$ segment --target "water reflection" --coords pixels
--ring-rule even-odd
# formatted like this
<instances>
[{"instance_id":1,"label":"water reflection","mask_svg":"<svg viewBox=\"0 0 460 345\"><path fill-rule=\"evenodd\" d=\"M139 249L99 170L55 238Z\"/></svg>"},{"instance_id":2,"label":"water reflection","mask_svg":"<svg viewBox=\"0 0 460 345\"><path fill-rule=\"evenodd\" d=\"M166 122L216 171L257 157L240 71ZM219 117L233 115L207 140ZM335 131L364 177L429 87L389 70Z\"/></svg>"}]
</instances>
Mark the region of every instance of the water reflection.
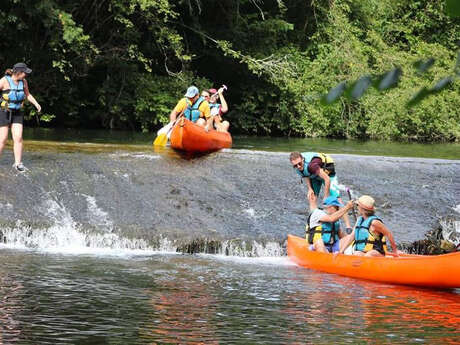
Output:
<instances>
[{"instance_id":1,"label":"water reflection","mask_svg":"<svg viewBox=\"0 0 460 345\"><path fill-rule=\"evenodd\" d=\"M8 344L19 340L21 335L21 329L22 327L20 321L16 319L16 315L24 311L24 307L22 304L22 300L21 296L23 293L24 286L20 282L15 280L14 276L0 270L0 344Z\"/></svg>"},{"instance_id":2,"label":"water reflection","mask_svg":"<svg viewBox=\"0 0 460 345\"><path fill-rule=\"evenodd\" d=\"M316 336L321 335L321 343L336 340L340 337L344 339L364 339L371 343L410 343L423 342L445 344L458 344L460 317L460 295L455 291L440 291L402 286L380 284L306 270L295 278L305 290L303 294L287 295L286 308L282 311L291 317L294 323L309 328Z\"/></svg>"},{"instance_id":3,"label":"water reflection","mask_svg":"<svg viewBox=\"0 0 460 345\"><path fill-rule=\"evenodd\" d=\"M456 292L427 290L374 283L312 271L294 266L282 265L279 257L273 264L253 263L249 261L221 261L212 256L164 255L134 258L103 258L87 256L44 255L0 250L0 258L3 264L0 268L0 344L257 344L303 344L370 343L383 344L424 342L434 344L458 343L460 316L460 295Z\"/></svg>"},{"instance_id":4,"label":"water reflection","mask_svg":"<svg viewBox=\"0 0 460 345\"><path fill-rule=\"evenodd\" d=\"M217 340L213 339L213 336L216 332L215 325L212 324L214 313L213 307L216 302L211 295L206 286L199 281L195 280L184 282L185 286L174 280L175 281L164 282L160 290L151 292L152 296L150 302L156 316L154 323L144 330L153 339L173 344L218 344Z\"/></svg>"}]
</instances>

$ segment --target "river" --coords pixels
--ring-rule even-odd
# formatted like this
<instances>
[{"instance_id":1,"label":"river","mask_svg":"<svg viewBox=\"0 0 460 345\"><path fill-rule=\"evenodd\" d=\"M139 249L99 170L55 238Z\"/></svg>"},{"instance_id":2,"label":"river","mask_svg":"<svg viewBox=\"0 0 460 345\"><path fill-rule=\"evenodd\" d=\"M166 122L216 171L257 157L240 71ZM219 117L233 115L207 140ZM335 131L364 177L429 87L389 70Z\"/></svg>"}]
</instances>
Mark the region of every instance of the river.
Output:
<instances>
[{"instance_id":1,"label":"river","mask_svg":"<svg viewBox=\"0 0 460 345\"><path fill-rule=\"evenodd\" d=\"M287 233L302 235L306 216L305 187L288 164L289 150L330 152L335 159L342 190L350 188L354 196L369 194L375 197L380 214L400 242L421 239L428 230L438 226L440 217L460 218L460 144L402 144L313 139L236 138L232 149L197 158L183 157L168 148L153 150L151 135L114 132L29 130L25 134L25 175L11 170L12 156L9 146L1 157L0 214L2 245L0 249L0 344L188 344L409 343L455 343L460 335L460 290L438 291L373 283L316 272L297 267L284 254Z\"/></svg>"}]
</instances>

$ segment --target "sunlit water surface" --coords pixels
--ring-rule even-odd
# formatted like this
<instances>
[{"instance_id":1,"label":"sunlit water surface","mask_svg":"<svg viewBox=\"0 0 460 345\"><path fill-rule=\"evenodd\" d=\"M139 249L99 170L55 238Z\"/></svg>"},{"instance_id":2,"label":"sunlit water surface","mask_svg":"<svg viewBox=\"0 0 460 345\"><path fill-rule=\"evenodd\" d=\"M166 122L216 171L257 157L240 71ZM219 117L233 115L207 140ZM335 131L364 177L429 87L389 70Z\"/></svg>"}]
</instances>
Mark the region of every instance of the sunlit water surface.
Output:
<instances>
[{"instance_id":1,"label":"sunlit water surface","mask_svg":"<svg viewBox=\"0 0 460 345\"><path fill-rule=\"evenodd\" d=\"M460 317L460 295L458 291L436 291L379 284L320 273L300 268L290 263L287 258L238 258L211 256L168 255L164 254L144 256L126 254L109 256L48 254L4 249L1 253L2 263L0 267L0 340L2 344L256 344L328 344L339 343L418 344L458 344Z\"/></svg>"},{"instance_id":2,"label":"sunlit water surface","mask_svg":"<svg viewBox=\"0 0 460 345\"><path fill-rule=\"evenodd\" d=\"M10 165L0 167L3 181L0 198L2 219L10 228L1 228L9 242L0 249L0 344L366 344L457 344L460 336L460 290L437 291L367 282L308 270L296 266L278 252L265 249L248 254L271 254L271 257L245 257L231 256L171 254L168 245L151 248L147 241L150 223L175 224L181 237L190 235L189 225L195 230L209 225L210 217L199 218L202 203L213 204L198 183L205 183L216 191L224 218L211 225L223 234L283 237L289 232L303 233L303 190L287 164L285 155L249 154L253 151L315 150L336 153L367 155L459 159L459 144L412 144L344 141L315 139L235 138L234 149L205 159L185 161L169 148L154 151L151 147L152 135L117 132L29 130L26 134L25 160L31 171L21 179L11 172ZM432 209L443 205L454 215L460 203L456 191L460 185L453 172L458 166L457 162L382 158L368 160L343 155L340 159L342 182L361 193L370 189L387 205L383 210L390 224L398 224L398 218L414 225L427 202L433 206L426 210L428 221L439 212ZM415 227L395 228L398 239L416 238L432 225L427 221ZM179 217L159 217L170 207L189 213L192 221L184 223ZM137 219L143 227L128 231L126 227ZM194 171L209 179L192 180ZM140 240L125 239L126 235L141 236ZM403 167L407 173L400 175L395 167ZM3 159L11 159L11 153L6 152ZM390 184L395 193L386 193ZM189 205L179 204L185 198Z\"/></svg>"}]
</instances>

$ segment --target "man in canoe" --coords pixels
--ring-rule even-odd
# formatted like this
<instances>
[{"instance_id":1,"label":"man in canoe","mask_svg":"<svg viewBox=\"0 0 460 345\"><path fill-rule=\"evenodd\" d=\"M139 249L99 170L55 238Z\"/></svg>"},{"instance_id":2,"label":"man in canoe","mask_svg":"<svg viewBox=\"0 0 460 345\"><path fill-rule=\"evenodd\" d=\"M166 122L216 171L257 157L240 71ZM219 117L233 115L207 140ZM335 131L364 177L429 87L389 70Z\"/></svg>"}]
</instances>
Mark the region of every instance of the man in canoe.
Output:
<instances>
[{"instance_id":1,"label":"man in canoe","mask_svg":"<svg viewBox=\"0 0 460 345\"><path fill-rule=\"evenodd\" d=\"M343 253L348 246L354 241L353 246L353 255L364 256L371 256L375 257L384 256L387 251L386 240L387 238L390 242L394 256L399 256L393 234L383 223L381 219L375 216L375 202L373 198L364 194L357 201L357 207L359 215L352 233L344 238L340 244L340 248L339 253Z\"/></svg>"},{"instance_id":2,"label":"man in canoe","mask_svg":"<svg viewBox=\"0 0 460 345\"><path fill-rule=\"evenodd\" d=\"M170 122L174 122L179 115L182 114L188 119L193 122L202 127L208 132L212 127L212 117L210 114L210 110L209 103L202 97L200 97L198 88L194 86L190 86L184 96L177 104L170 114Z\"/></svg>"},{"instance_id":3,"label":"man in canoe","mask_svg":"<svg viewBox=\"0 0 460 345\"><path fill-rule=\"evenodd\" d=\"M324 205L326 212L317 207L317 198L314 193L310 193L309 196L310 214L306 226L306 241L310 244L309 249L321 252L330 253L338 252L340 248L339 244L342 238L345 238L346 232L341 229L339 219L349 210L353 208L353 201L349 201L345 206L334 196L330 196L324 200Z\"/></svg>"},{"instance_id":4,"label":"man in canoe","mask_svg":"<svg viewBox=\"0 0 460 345\"><path fill-rule=\"evenodd\" d=\"M323 153L309 152L299 153L301 152L291 152L290 159L292 166L301 177L301 178L306 180L308 191L307 197L310 201L310 196L313 195L319 196L322 185L324 185L324 199L327 199L330 195L337 198L342 205L343 203L340 196L338 181L335 171L335 165L333 159L328 155ZM351 227L347 212L343 216L347 231L351 231Z\"/></svg>"}]
</instances>

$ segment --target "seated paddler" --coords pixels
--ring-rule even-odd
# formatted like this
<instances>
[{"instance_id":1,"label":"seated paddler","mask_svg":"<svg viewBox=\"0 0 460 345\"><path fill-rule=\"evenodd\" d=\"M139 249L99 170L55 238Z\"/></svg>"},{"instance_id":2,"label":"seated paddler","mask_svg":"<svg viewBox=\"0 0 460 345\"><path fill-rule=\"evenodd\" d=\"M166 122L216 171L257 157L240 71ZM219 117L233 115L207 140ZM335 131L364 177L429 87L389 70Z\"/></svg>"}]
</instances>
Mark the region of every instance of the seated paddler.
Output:
<instances>
[{"instance_id":1,"label":"seated paddler","mask_svg":"<svg viewBox=\"0 0 460 345\"><path fill-rule=\"evenodd\" d=\"M324 200L324 210L317 207L317 199L315 193L308 194L309 199L310 211L306 227L306 239L310 245L308 249L327 253L332 252L330 253L338 252L340 247L339 245L340 239L346 237L346 232L341 228L339 219L353 207L353 201L349 201L345 206L334 196L330 196Z\"/></svg>"},{"instance_id":2,"label":"seated paddler","mask_svg":"<svg viewBox=\"0 0 460 345\"><path fill-rule=\"evenodd\" d=\"M392 252L394 256L399 256L393 233L388 229L380 218L375 215L375 201L371 196L363 195L356 202L359 215L352 233L346 236L341 243L339 253L343 253L350 244L352 243L353 255L379 257L384 256L387 251L387 239L390 243L392 248Z\"/></svg>"},{"instance_id":3,"label":"seated paddler","mask_svg":"<svg viewBox=\"0 0 460 345\"><path fill-rule=\"evenodd\" d=\"M208 102L204 97L200 96L198 88L194 86L190 86L184 96L177 104L170 114L170 122L174 122L178 116L182 115L189 120L204 128L207 131L212 128L213 121L210 112L210 107Z\"/></svg>"}]
</instances>

